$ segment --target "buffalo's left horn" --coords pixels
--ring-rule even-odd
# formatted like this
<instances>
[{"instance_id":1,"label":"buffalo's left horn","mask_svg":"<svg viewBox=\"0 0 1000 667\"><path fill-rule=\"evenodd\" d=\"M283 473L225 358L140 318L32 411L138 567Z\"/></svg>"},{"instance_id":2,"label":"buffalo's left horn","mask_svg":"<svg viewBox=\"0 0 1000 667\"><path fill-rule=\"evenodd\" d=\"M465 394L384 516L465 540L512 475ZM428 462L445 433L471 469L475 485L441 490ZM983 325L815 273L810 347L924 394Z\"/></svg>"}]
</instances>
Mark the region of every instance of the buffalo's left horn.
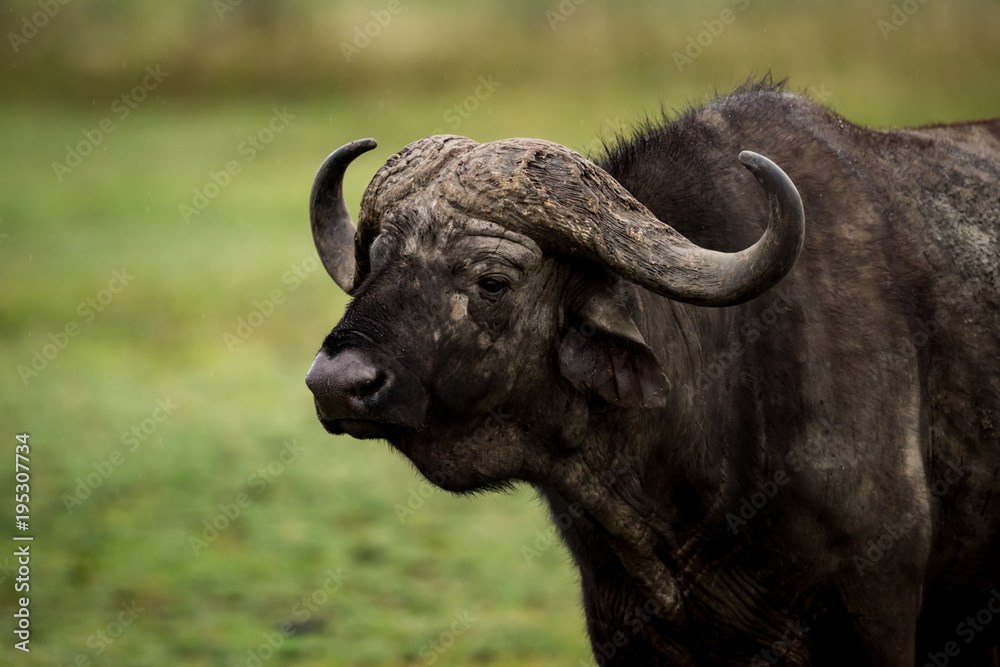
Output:
<instances>
[{"instance_id":1,"label":"buffalo's left horn","mask_svg":"<svg viewBox=\"0 0 1000 667\"><path fill-rule=\"evenodd\" d=\"M450 204L465 214L496 221L531 238L550 250L584 257L606 266L626 279L671 299L704 306L728 306L750 300L773 286L791 270L804 241L804 211L798 191L786 174L768 158L745 150L738 157L760 182L770 205L770 220L764 235L749 248L736 253L719 252L697 246L654 215L607 172L564 146L540 140L512 139L477 146L462 157L464 163L453 168L442 181Z\"/></svg>"},{"instance_id":2,"label":"buffalo's left horn","mask_svg":"<svg viewBox=\"0 0 1000 667\"><path fill-rule=\"evenodd\" d=\"M346 293L351 294L355 287L355 238L356 228L344 201L342 186L344 174L348 165L361 154L375 148L377 144L373 139L367 138L354 141L339 148L329 155L317 171L310 198L310 216L314 242L322 262L331 277Z\"/></svg>"}]
</instances>

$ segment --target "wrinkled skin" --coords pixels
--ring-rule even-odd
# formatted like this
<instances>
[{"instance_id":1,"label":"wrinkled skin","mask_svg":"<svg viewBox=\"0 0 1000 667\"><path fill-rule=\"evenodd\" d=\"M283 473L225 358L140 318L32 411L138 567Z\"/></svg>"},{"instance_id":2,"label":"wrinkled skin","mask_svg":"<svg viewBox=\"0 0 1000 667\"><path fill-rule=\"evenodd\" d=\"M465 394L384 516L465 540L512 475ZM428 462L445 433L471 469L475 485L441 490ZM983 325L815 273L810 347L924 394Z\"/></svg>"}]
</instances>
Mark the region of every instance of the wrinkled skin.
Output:
<instances>
[{"instance_id":1,"label":"wrinkled skin","mask_svg":"<svg viewBox=\"0 0 1000 667\"><path fill-rule=\"evenodd\" d=\"M387 356L382 360L410 378L409 390L396 402L414 407L413 429L388 428L373 435L386 437L438 484L452 491L466 491L521 477L525 454L539 438L549 439L560 426L559 415L537 414L532 395L560 390L536 360L548 354L546 343L556 332L558 282L565 282L565 268L556 259L544 258L537 245L527 238L507 232L497 225L478 221L436 229L425 221L427 237L409 253L404 249L412 229L402 231L387 225L372 249L372 277L358 291L341 323L324 346L332 356L359 337L378 341L377 352ZM502 407L504 415L515 409L531 418L503 425L503 435L484 427L490 409ZM487 279L505 282L506 287L495 295L479 284ZM523 432L520 424L538 429L538 436Z\"/></svg>"},{"instance_id":2,"label":"wrinkled skin","mask_svg":"<svg viewBox=\"0 0 1000 667\"><path fill-rule=\"evenodd\" d=\"M744 148L758 150L782 165L800 191L807 221L806 243L795 269L780 284L752 301L727 308L703 308L663 298L590 261L547 252L531 237L461 214L430 197L386 216L368 253L369 268L342 320L324 342L308 378L322 423L332 432L387 439L440 487L462 493L526 480L543 494L580 571L588 629L599 665L922 665L947 656L950 665L995 665L1000 621L1000 202L1000 122L885 133L863 131L802 98L758 87L726 98L613 151L601 165L650 210L700 245L733 252L756 241L768 217L763 193L732 157ZM975 615L993 604L992 625Z\"/></svg>"}]
</instances>

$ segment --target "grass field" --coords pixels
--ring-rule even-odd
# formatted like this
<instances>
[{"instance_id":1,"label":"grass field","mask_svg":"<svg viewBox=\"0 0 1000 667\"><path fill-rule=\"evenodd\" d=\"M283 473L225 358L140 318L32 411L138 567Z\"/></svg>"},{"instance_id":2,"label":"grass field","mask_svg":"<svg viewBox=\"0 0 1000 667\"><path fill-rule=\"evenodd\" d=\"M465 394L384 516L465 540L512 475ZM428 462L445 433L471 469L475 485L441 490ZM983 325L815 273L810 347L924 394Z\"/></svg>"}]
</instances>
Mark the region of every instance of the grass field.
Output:
<instances>
[{"instance_id":1,"label":"grass field","mask_svg":"<svg viewBox=\"0 0 1000 667\"><path fill-rule=\"evenodd\" d=\"M617 12L596 3L484 5L472 12L456 4L409 5L349 64L340 46L389 4L334 5L309 22L311 2L296 2L264 31L238 16L143 2L126 11L114 3L70 4L4 66L0 123L0 381L3 540L12 546L15 434L31 434L31 654L15 651L8 623L17 607L15 547L0 551L0 611L6 620L0 664L77 665L574 665L590 660L574 570L531 489L461 499L434 489L384 444L331 437L317 424L304 377L319 344L347 302L316 261L307 222L307 198L315 169L330 150L351 139L374 135L381 145L350 169L345 189L353 210L377 166L407 142L443 130L487 140L513 136L540 136L586 151L599 147L596 138L770 70L856 121L874 125L899 125L999 115L1000 10L988 2L930 2L884 36L877 21L891 19L892 7L816 2L806 9L785 3L638 4ZM735 18L691 63L678 68L674 58L728 9ZM14 3L3 32L16 31L37 4ZM158 62L168 74L120 105ZM240 57L253 44L268 51L257 60ZM171 41L173 34L192 37L188 52ZM293 29L308 24L299 44Z\"/></svg>"},{"instance_id":2,"label":"grass field","mask_svg":"<svg viewBox=\"0 0 1000 667\"><path fill-rule=\"evenodd\" d=\"M433 489L383 445L327 436L316 421L303 378L319 343L338 318L346 300L315 260L305 210L311 175L331 145L362 130L330 130L335 103L315 101L287 108L296 117L250 162L237 147L273 117L272 105L237 104L206 107L151 107L110 134L105 147L57 185L38 190L32 185L83 119L79 114L23 108L3 112L2 124L25 142L14 153L39 157L4 174L6 226L2 320L6 380L3 387L4 421L12 453L15 432L29 431L34 474L32 479L34 664L69 664L80 654L98 664L240 664L286 621L302 627L278 649L284 664L359 664L412 664L435 654L431 643L451 627L454 614L467 614L476 621L447 653L450 664L544 664L586 654L573 577L561 548L550 548L529 563L521 552L549 528L531 491L461 500ZM232 160L240 161L241 172L188 224L179 209ZM107 649L99 634L133 602L144 610ZM37 374L19 375L36 351L53 356ZM373 159L360 166L349 195L356 202ZM335 592L324 591L331 570L342 577ZM13 612L7 569L3 612ZM8 526L13 522L11 503L3 507ZM41 192L35 203L18 193Z\"/></svg>"}]
</instances>

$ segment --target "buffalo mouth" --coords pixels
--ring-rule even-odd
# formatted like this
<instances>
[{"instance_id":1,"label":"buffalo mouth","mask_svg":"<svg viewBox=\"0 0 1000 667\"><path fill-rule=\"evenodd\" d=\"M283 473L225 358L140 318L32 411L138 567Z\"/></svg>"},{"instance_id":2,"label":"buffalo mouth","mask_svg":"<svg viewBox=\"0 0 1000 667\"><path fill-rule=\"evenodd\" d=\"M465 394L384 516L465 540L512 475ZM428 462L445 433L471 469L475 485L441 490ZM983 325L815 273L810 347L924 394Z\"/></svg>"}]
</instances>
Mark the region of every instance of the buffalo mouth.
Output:
<instances>
[{"instance_id":1,"label":"buffalo mouth","mask_svg":"<svg viewBox=\"0 0 1000 667\"><path fill-rule=\"evenodd\" d=\"M402 427L397 425L383 423L378 421L361 419L336 419L330 420L320 417L319 420L323 427L330 433L336 435L346 434L358 439L379 439L397 442L402 432Z\"/></svg>"},{"instance_id":2,"label":"buffalo mouth","mask_svg":"<svg viewBox=\"0 0 1000 667\"><path fill-rule=\"evenodd\" d=\"M324 348L319 351L306 377L306 383L313 394L317 417L326 430L333 434L347 434L360 439L386 439L392 441L405 429L420 429L425 425L429 397L415 376L404 368L397 368L395 364L377 363L379 357L367 351L351 348L330 352Z\"/></svg>"}]
</instances>

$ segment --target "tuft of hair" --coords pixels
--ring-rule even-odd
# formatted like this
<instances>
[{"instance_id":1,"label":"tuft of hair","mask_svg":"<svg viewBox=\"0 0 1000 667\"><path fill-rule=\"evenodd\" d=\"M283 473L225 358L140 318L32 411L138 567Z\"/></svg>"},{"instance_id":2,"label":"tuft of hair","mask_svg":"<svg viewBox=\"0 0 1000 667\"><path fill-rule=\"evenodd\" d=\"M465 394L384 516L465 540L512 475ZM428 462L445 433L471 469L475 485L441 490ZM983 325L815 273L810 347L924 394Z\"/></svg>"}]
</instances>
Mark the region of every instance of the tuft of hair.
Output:
<instances>
[{"instance_id":1,"label":"tuft of hair","mask_svg":"<svg viewBox=\"0 0 1000 667\"><path fill-rule=\"evenodd\" d=\"M619 167L629 164L638 156L645 155L650 143L662 144L662 138L683 126L686 121L690 121L701 109L723 103L730 103L738 99L750 103L755 99L765 95L787 93L787 79L775 80L769 72L760 77L752 76L729 93L724 93L714 90L709 98L701 103L695 104L689 100L686 106L679 110L662 106L658 117L647 116L629 129L620 130L609 137L600 137L601 148L594 153L587 155L588 159L615 174Z\"/></svg>"}]
</instances>

